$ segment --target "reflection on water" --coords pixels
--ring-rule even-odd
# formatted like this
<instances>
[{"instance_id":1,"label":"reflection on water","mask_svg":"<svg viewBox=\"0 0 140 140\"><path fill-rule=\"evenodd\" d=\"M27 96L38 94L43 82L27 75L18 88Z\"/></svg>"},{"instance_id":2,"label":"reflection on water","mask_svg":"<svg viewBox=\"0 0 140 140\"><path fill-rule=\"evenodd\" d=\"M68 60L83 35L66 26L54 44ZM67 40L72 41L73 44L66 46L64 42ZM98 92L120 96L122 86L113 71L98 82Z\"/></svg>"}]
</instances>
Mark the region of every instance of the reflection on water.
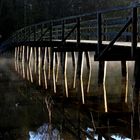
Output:
<instances>
[{"instance_id":1,"label":"reflection on water","mask_svg":"<svg viewBox=\"0 0 140 140\"><path fill-rule=\"evenodd\" d=\"M81 73L80 77L77 76L78 58L78 53L72 53L68 52L64 54L64 58L61 63L61 53L58 52L52 53L50 48L36 48L23 46L15 48L15 61L11 60L6 62L0 61L4 67L0 67L0 71L4 77L7 78L5 82L1 81L1 84L4 83L10 87L8 93L0 95L1 100L0 104L4 104L3 107L6 110L12 110L9 104L10 102L14 103L14 111L10 111L12 119L14 115L18 121L18 125L17 128L21 128L25 129L21 133L27 137L23 139L30 139L42 137L53 137L54 131L55 129L57 139L72 140L77 140L109 139L117 137L133 139L140 139L140 97L133 93L132 83L133 81L133 62L127 62L127 68L128 70L126 78L121 76L121 62L105 62L105 69L104 81L102 85L98 85L98 62L94 62L94 57L92 52L88 52L89 60L89 67L87 67L87 61L85 52L82 53L81 66L80 73ZM9 68L14 64L15 69L19 76L19 77L14 73L11 79L12 70ZM9 125L0 121L0 126L11 127L15 127L14 124ZM6 117L1 119L7 121L6 115L3 113L2 117ZM10 130L5 130L10 135L12 135ZM5 134L0 131L3 138ZM6 72L10 74L5 77ZM9 94L14 93L11 98ZM6 71L2 70L6 67ZM16 80L15 84L12 80ZM5 91L4 87L1 91ZM7 83L6 81L12 81ZM21 76L24 80L22 81ZM47 129L42 129L47 127Z\"/></svg>"},{"instance_id":2,"label":"reflection on water","mask_svg":"<svg viewBox=\"0 0 140 140\"><path fill-rule=\"evenodd\" d=\"M50 130L48 130L49 128L48 124L44 124L38 128L36 132L30 131L29 134L30 137L29 140L64 140L60 138L60 135L58 130L54 128L51 132L52 133L47 132Z\"/></svg>"}]
</instances>

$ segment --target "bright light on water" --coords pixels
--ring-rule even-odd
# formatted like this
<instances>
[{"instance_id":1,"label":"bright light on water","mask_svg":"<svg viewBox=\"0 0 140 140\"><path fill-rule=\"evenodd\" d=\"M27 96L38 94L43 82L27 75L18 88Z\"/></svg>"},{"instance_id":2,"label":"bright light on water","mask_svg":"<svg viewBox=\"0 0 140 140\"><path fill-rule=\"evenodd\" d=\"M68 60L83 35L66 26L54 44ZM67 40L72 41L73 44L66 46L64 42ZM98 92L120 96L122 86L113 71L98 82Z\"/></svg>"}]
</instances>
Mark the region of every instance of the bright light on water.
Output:
<instances>
[{"instance_id":1,"label":"bright light on water","mask_svg":"<svg viewBox=\"0 0 140 140\"><path fill-rule=\"evenodd\" d=\"M49 129L48 123L47 125L46 123L44 124L38 128L36 132L32 131L29 131L29 140L51 140L49 139L54 140L62 140L64 139L60 138L59 130L56 129L56 128L50 131L52 132L50 134L48 129Z\"/></svg>"},{"instance_id":2,"label":"bright light on water","mask_svg":"<svg viewBox=\"0 0 140 140\"><path fill-rule=\"evenodd\" d=\"M132 140L129 138L123 138L119 136L112 135L111 138L114 138L116 140Z\"/></svg>"}]
</instances>

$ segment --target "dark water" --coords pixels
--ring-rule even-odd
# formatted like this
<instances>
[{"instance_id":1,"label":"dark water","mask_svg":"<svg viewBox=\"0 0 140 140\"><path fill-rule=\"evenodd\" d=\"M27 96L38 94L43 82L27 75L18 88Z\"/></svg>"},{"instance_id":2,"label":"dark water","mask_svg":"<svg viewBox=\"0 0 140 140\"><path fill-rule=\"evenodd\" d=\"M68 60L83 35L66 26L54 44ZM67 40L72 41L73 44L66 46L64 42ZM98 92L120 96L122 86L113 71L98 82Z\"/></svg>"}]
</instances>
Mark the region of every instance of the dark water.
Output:
<instances>
[{"instance_id":1,"label":"dark water","mask_svg":"<svg viewBox=\"0 0 140 140\"><path fill-rule=\"evenodd\" d=\"M128 73L126 78L122 78L121 73L121 62L107 62L106 67L106 71L105 84L98 86L98 62L94 62L93 56L91 59L91 67L89 70L86 65L86 60L83 61L83 66L82 77L78 78L77 75L74 81L75 73L75 68L73 65L71 58L68 53L67 66L67 70L63 75L61 65L58 63L54 63L54 69L50 69L47 60L45 63L45 67L43 68L41 62L35 67L35 60L32 59L29 64L19 61L14 61L14 59L8 59L1 58L0 63L0 135L0 139L5 140L31 140L35 139L42 140L48 139L69 140L110 139L117 136L116 140L119 138L123 139L127 138L132 139L140 139L140 115L139 117L140 107L139 103L140 97L133 93L133 62L128 62Z\"/></svg>"}]
</instances>

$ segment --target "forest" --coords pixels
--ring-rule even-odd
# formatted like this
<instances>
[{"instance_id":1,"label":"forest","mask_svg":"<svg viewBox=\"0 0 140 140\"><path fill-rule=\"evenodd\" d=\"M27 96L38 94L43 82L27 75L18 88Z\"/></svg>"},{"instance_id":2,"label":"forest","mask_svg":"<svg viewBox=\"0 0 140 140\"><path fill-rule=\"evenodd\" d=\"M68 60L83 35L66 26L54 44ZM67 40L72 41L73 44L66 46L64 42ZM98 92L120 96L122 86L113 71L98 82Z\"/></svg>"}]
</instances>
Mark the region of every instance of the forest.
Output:
<instances>
[{"instance_id":1,"label":"forest","mask_svg":"<svg viewBox=\"0 0 140 140\"><path fill-rule=\"evenodd\" d=\"M48 20L60 18L68 16L76 15L90 12L94 12L98 10L105 9L112 7L130 5L131 2L134 2L134 0L0 0L0 35L1 41L5 40L12 32L25 26L43 21Z\"/></svg>"}]
</instances>

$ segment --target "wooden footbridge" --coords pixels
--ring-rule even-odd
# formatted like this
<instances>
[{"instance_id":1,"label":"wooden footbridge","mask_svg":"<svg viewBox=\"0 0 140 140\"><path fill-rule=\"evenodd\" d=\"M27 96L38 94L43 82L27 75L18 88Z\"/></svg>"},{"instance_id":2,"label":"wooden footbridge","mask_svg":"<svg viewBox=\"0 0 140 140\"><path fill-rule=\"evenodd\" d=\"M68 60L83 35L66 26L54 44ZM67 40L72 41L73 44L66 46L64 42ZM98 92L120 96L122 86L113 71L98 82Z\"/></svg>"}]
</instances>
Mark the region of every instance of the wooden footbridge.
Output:
<instances>
[{"instance_id":1,"label":"wooden footbridge","mask_svg":"<svg viewBox=\"0 0 140 140\"><path fill-rule=\"evenodd\" d=\"M43 71L42 69L47 69L48 77L46 75L46 71L44 70L44 79L45 87L47 90L47 80L50 79L51 72L52 72L53 84L53 90L56 94L56 84L58 77L59 62L61 65L64 80L66 97L68 97L68 83L66 78L67 72L67 63L68 51L71 56L74 68L74 77L73 88L75 88L76 80L77 76L80 80L82 84L83 82L82 76L83 72L83 58L85 54L87 66L90 70L91 66L89 52L94 52L94 60L99 62L98 75L98 83L102 85L100 87L104 94L104 111L108 112L107 100L105 87L103 83L104 81L104 77L105 61L120 61L121 63L122 76L126 78L127 74L126 61L135 61L135 69L134 73L135 79L135 86L136 92L139 92L140 86L140 22L140 5L135 4L130 6L124 7L118 7L106 10L99 11L94 13L89 13L82 15L69 17L55 20L47 21L32 25L28 26L18 30L9 37L9 39L2 43L0 47L0 52L1 54L9 52L15 55L15 67L18 72L22 71L21 72L24 79L26 74L28 79L33 82L32 68L38 81L38 84L41 85L41 75ZM84 89L81 85L81 88L82 103L85 104L84 93ZM131 118L131 124L128 125L131 126L131 130L133 131L133 118ZM91 69L89 75L88 85L90 84ZM124 114L129 118L125 111ZM27 63L27 69L24 68ZM127 81L124 85L128 85ZM87 85L87 93L89 89ZM126 97L125 102L127 102L127 98ZM129 133L127 129L126 134ZM131 112L126 112L129 113L131 116ZM23 70L19 69L22 67ZM46 77L49 79L45 79ZM125 91L127 94L127 90ZM122 115L122 111L120 114ZM136 132L140 130L138 129ZM126 93L125 96L127 97Z\"/></svg>"},{"instance_id":2,"label":"wooden footbridge","mask_svg":"<svg viewBox=\"0 0 140 140\"><path fill-rule=\"evenodd\" d=\"M80 72L83 52L86 54L87 62L88 64L88 51L95 51L95 60L99 62L99 83L103 83L104 67L104 61L121 61L122 67L122 73L124 77L126 73L126 67L125 60L131 60L133 61L138 60L140 54L139 31L139 5L134 4L127 7L119 7L87 14L54 20L43 22L25 27L16 31L16 32L12 34L10 38L1 45L0 50L1 53L13 50L15 50L15 55L16 59L22 60L30 62L30 57L32 53L35 59L39 60L39 56L41 56L42 62L45 58L48 53L51 68L53 65L53 59L56 51L61 53L61 63L65 64L66 53L71 52L74 61L74 52L78 52L77 72L80 76ZM28 56L25 58L21 56ZM64 68L65 73L65 67L63 64Z\"/></svg>"}]
</instances>

